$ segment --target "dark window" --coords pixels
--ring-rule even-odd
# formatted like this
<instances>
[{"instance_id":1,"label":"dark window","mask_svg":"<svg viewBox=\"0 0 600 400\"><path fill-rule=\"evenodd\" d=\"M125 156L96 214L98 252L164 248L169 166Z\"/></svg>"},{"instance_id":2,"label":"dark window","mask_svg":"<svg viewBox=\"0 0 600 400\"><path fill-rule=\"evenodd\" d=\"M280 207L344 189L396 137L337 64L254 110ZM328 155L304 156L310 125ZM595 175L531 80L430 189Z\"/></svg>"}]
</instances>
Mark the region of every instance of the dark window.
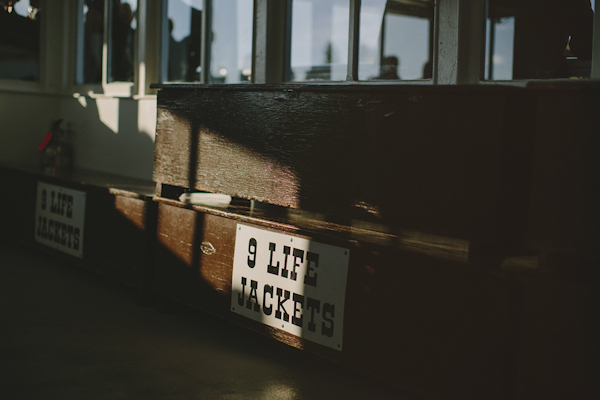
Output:
<instances>
[{"instance_id":1,"label":"dark window","mask_svg":"<svg viewBox=\"0 0 600 400\"><path fill-rule=\"evenodd\" d=\"M137 0L113 0L110 12L111 18L110 23L109 56L110 72L108 82L133 82L134 77L135 43L136 18Z\"/></svg>"},{"instance_id":2,"label":"dark window","mask_svg":"<svg viewBox=\"0 0 600 400\"><path fill-rule=\"evenodd\" d=\"M32 81L38 81L40 72L40 21L42 17L40 0L22 1L0 1L0 79L10 79Z\"/></svg>"},{"instance_id":3,"label":"dark window","mask_svg":"<svg viewBox=\"0 0 600 400\"><path fill-rule=\"evenodd\" d=\"M83 5L81 18L79 23L77 76L76 82L80 84L102 84L103 49L104 37L104 0L85 0Z\"/></svg>"},{"instance_id":4,"label":"dark window","mask_svg":"<svg viewBox=\"0 0 600 400\"><path fill-rule=\"evenodd\" d=\"M484 77L488 80L565 78L572 77L590 77L595 0L487 0L486 44Z\"/></svg>"}]
</instances>

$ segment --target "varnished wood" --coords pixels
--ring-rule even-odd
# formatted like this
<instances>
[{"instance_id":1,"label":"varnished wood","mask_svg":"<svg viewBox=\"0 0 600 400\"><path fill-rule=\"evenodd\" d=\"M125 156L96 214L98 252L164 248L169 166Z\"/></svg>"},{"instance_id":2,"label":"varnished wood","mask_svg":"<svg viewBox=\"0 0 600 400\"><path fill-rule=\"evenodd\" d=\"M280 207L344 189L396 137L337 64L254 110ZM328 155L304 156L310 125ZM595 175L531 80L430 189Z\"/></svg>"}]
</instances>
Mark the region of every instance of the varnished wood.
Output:
<instances>
[{"instance_id":1,"label":"varnished wood","mask_svg":"<svg viewBox=\"0 0 600 400\"><path fill-rule=\"evenodd\" d=\"M142 302L151 297L152 266L156 227L156 204L151 200L155 188L154 183L142 180L85 170L62 171L56 174L49 174L38 168L32 167L0 164L0 172L4 183L0 188L0 216L3 222L13 228L4 231L8 239L44 250L51 254L131 286L137 288ZM42 182L86 193L83 247L82 259L78 259L34 242L37 189L38 182Z\"/></svg>"},{"instance_id":2,"label":"varnished wood","mask_svg":"<svg viewBox=\"0 0 600 400\"><path fill-rule=\"evenodd\" d=\"M469 241L403 229L394 229L376 222L370 222L362 220L352 220L338 221L332 220L321 214L292 209L286 209L264 205L239 205L232 203L222 207L217 207L211 204L205 205L199 196L196 202L183 202L160 197L154 197L155 202L179 208L184 208L207 214L228 218L241 222L253 224L259 223L263 226L283 232L296 233L300 230L310 230L312 237L342 243L346 240L351 240L410 251L434 257L466 263L469 259Z\"/></svg>"},{"instance_id":3,"label":"varnished wood","mask_svg":"<svg viewBox=\"0 0 600 400\"><path fill-rule=\"evenodd\" d=\"M486 250L480 252L513 251L522 244L529 192L533 136L531 115L535 112L527 91L521 88L448 86L434 87L422 86L358 85L259 85L159 86L157 135L155 150L154 180L162 184L226 194L282 206L316 211L353 219L367 207L376 210L383 224L477 242Z\"/></svg>"},{"instance_id":4,"label":"varnished wood","mask_svg":"<svg viewBox=\"0 0 600 400\"><path fill-rule=\"evenodd\" d=\"M529 231L533 247L546 253L565 254L600 260L600 252L598 246L600 239L600 213L597 208L600 203L600 139L600 120L597 113L600 108L600 81L571 81L537 82L529 84L529 88L538 94L532 194Z\"/></svg>"},{"instance_id":5,"label":"varnished wood","mask_svg":"<svg viewBox=\"0 0 600 400\"><path fill-rule=\"evenodd\" d=\"M464 377L469 376L469 393L486 393L493 386L501 398L505 361L506 292L508 288L504 279L488 270L473 267L463 263L404 250L393 245L346 238L343 232L313 230L317 224L303 225L302 221L289 221L278 226L271 221L233 212L200 206L191 207L171 200L155 199L159 203L155 290L159 295L176 300L233 322L239 326L256 331L292 346L334 360L371 375L426 394L433 398L464 395ZM238 222L350 248L351 255L346 292L343 351L339 352L246 318L231 312L231 275L233 262L236 226ZM429 376L437 376L434 383Z\"/></svg>"}]
</instances>

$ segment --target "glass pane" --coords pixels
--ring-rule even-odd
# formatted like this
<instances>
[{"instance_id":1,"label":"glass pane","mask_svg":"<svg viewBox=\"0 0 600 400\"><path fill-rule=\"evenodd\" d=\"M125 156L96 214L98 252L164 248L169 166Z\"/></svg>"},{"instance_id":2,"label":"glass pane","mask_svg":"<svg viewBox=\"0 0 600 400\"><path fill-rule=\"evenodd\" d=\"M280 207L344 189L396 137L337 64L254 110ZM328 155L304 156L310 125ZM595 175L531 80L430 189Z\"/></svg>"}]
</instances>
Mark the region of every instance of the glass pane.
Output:
<instances>
[{"instance_id":1,"label":"glass pane","mask_svg":"<svg viewBox=\"0 0 600 400\"><path fill-rule=\"evenodd\" d=\"M541 79L579 77L589 77L591 69L593 27L595 0L488 0L487 6L485 65L484 80Z\"/></svg>"},{"instance_id":2,"label":"glass pane","mask_svg":"<svg viewBox=\"0 0 600 400\"><path fill-rule=\"evenodd\" d=\"M434 0L362 0L360 20L359 71L359 80L366 80L378 79L385 80L404 80L427 79L432 77L431 61L432 55Z\"/></svg>"},{"instance_id":3,"label":"glass pane","mask_svg":"<svg viewBox=\"0 0 600 400\"><path fill-rule=\"evenodd\" d=\"M346 79L347 73L349 10L349 0L293 0L291 12L291 35L290 64L288 70L288 81L309 81L314 80L341 81Z\"/></svg>"},{"instance_id":4,"label":"glass pane","mask_svg":"<svg viewBox=\"0 0 600 400\"><path fill-rule=\"evenodd\" d=\"M167 22L166 26L168 30L163 37L162 66L162 80L170 82L200 82L201 41L202 35L202 20L203 0L168 0L167 7Z\"/></svg>"},{"instance_id":5,"label":"glass pane","mask_svg":"<svg viewBox=\"0 0 600 400\"><path fill-rule=\"evenodd\" d=\"M15 2L6 1L0 2L0 79L12 79L34 81L39 81L40 25L41 16L40 7L40 0L23 1Z\"/></svg>"},{"instance_id":6,"label":"glass pane","mask_svg":"<svg viewBox=\"0 0 600 400\"><path fill-rule=\"evenodd\" d=\"M79 84L98 84L102 83L102 64L104 33L104 0L85 0L82 11L83 13L81 21L79 39L77 70L77 75L76 82Z\"/></svg>"},{"instance_id":7,"label":"glass pane","mask_svg":"<svg viewBox=\"0 0 600 400\"><path fill-rule=\"evenodd\" d=\"M109 46L110 56L110 69L109 82L119 81L122 82L133 82L134 74L135 39L137 0L113 0L111 11L111 34Z\"/></svg>"},{"instance_id":8,"label":"glass pane","mask_svg":"<svg viewBox=\"0 0 600 400\"><path fill-rule=\"evenodd\" d=\"M253 0L220 0L212 2L212 29L210 63L210 73L209 82L214 83L234 83L249 82L251 78L253 25Z\"/></svg>"}]
</instances>

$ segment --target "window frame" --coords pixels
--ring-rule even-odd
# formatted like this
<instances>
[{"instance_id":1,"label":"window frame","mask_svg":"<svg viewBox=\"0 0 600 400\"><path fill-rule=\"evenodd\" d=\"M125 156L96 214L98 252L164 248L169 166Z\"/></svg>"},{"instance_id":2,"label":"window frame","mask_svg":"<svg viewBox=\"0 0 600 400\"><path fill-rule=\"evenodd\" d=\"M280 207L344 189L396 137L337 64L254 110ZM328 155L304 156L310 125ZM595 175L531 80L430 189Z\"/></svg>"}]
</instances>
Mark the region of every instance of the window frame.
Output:
<instances>
[{"instance_id":1,"label":"window frame","mask_svg":"<svg viewBox=\"0 0 600 400\"><path fill-rule=\"evenodd\" d=\"M489 85L511 85L522 86L536 79L520 80L484 80L485 25L486 19L484 1L461 0L435 0L434 5L432 79L384 81L388 84L423 84L446 85L472 84ZM289 62L290 12L292 0L279 1L267 0L255 0L255 55L253 73L255 83L348 84L381 84L381 82L358 79L358 49L360 30L360 14L361 0L349 0L350 10L348 65L347 81L316 81L294 82L286 78L286 66ZM594 32L591 74L590 79L600 79L600 13L594 12ZM272 38L285 37L283 44ZM277 21L285 21L285 24L277 24ZM256 21L267 21L260 24Z\"/></svg>"},{"instance_id":2,"label":"window frame","mask_svg":"<svg viewBox=\"0 0 600 400\"><path fill-rule=\"evenodd\" d=\"M484 63L486 34L485 30L486 18L485 1L482 1L483 6L479 17L482 21L482 29L472 32L472 39L481 42L481 52L480 59L482 60L479 71L477 71L478 75L477 83L483 85L502 85L525 86L530 82L537 81L535 82L543 81L545 82L569 80L571 78L539 79L523 79L501 80L484 80ZM600 16L596 9L594 15L594 22L592 44L591 72L589 77L584 80L589 80L600 79ZM465 29L458 24L459 29ZM464 0L452 0L455 1L466 1ZM439 2L444 0L435 0ZM596 6L599 4L596 0Z\"/></svg>"},{"instance_id":3,"label":"window frame","mask_svg":"<svg viewBox=\"0 0 600 400\"><path fill-rule=\"evenodd\" d=\"M4 91L8 91L29 93L44 92L48 91L47 84L48 80L47 73L48 68L47 49L49 46L53 44L49 39L47 18L43 18L40 22L40 42L39 65L39 79L36 81L29 81L18 79L14 79L0 78L0 90ZM41 7L45 7L44 3Z\"/></svg>"},{"instance_id":4,"label":"window frame","mask_svg":"<svg viewBox=\"0 0 600 400\"><path fill-rule=\"evenodd\" d=\"M160 59L158 63L160 70L158 77L161 84L206 84L210 83L210 77L212 53L211 36L206 33L211 31L213 26L212 19L213 8L212 4L214 0L202 0L202 29L200 41L200 66L199 81L183 82L172 82L168 81L168 58L166 55L168 47L165 42L169 39L168 31L168 0L162 0L161 3L160 33ZM257 17L257 1L253 0L253 10L252 23L253 31L251 64L253 78L256 53L255 41L256 35L257 20L268 21L265 19ZM267 23L273 24L275 22L270 18ZM290 0L282 0L277 3L284 3ZM249 83L255 83L253 79ZM239 83L230 83L234 85Z\"/></svg>"},{"instance_id":5,"label":"window frame","mask_svg":"<svg viewBox=\"0 0 600 400\"><path fill-rule=\"evenodd\" d=\"M80 27L83 0L66 0L50 6L44 4L44 17L41 22L40 63L40 81L34 82L0 78L0 90L12 92L99 96L139 98L146 96L154 96L156 92L149 84L161 82L161 66L164 62L161 51L165 1L138 0L133 82L106 82L107 71L103 73L103 83L96 85L84 85L76 83L78 27ZM435 0L432 79L385 81L384 84L420 84L449 85L466 84L523 86L533 80L483 80L483 58L485 47L485 2L468 0ZM290 58L290 14L291 0L254 0L252 51L252 84L286 83L342 85L346 84L377 85L383 81L357 80L359 24L361 0L349 0L350 13L348 65L348 77L347 81L329 82L317 81L291 82L285 77ZM600 12L594 14L594 30L591 74L590 79L600 79ZM201 50L202 66L210 61L210 57L207 36L203 35L203 46ZM208 68L203 68L200 83L207 83ZM49 24L51 20L62 22L61 26ZM204 0L205 9L210 6L210 0ZM105 25L105 44L108 39L108 30Z\"/></svg>"},{"instance_id":6,"label":"window frame","mask_svg":"<svg viewBox=\"0 0 600 400\"><path fill-rule=\"evenodd\" d=\"M364 80L359 80L358 73L359 64L360 20L361 0L349 0L349 15L347 75L345 81L291 81L289 75L291 31L291 4L293 0L276 1L270 0L255 0L255 34L254 41L255 53L253 69L253 83L319 84L335 85L355 84L375 85L384 83L389 84L414 84L427 85L436 84L436 74L438 59L436 50L439 46L439 28L438 3L446 1L442 0L434 0L433 57L432 61L433 71L432 78L427 79L382 81ZM266 21L258 25L256 21ZM452 32L444 34L449 37Z\"/></svg>"},{"instance_id":7,"label":"window frame","mask_svg":"<svg viewBox=\"0 0 600 400\"><path fill-rule=\"evenodd\" d=\"M207 21L207 7L209 7L210 0L202 0L202 15L200 45L200 63L201 69L199 81L179 82L170 82L168 79L168 68L169 63L168 52L168 42L169 40L168 25L169 16L168 11L168 4L169 0L160 0L160 14L158 27L157 31L159 32L160 40L157 65L158 71L157 78L155 82L163 84L192 84L205 83L205 68L203 67L205 59L209 60L205 54L207 44L205 42L206 38L205 29Z\"/></svg>"},{"instance_id":8,"label":"window frame","mask_svg":"<svg viewBox=\"0 0 600 400\"><path fill-rule=\"evenodd\" d=\"M456 85L460 84L503 85L525 85L531 80L484 80L485 24L485 1L459 0L434 0L432 79L385 81L386 84L411 84ZM350 19L348 49L348 71L346 81L329 82L317 81L291 82L286 76L290 58L291 4L293 0L254 0L252 51L252 83L351 84L381 84L381 81L358 80L358 61L361 0L349 0ZM101 94L122 96L141 96L155 93L149 87L152 82L168 83L163 79L166 59L163 55L163 39L166 17L166 0L155 2L147 0L138 0L138 28L136 32L136 55L134 83L102 82ZM211 0L203 0L203 22L201 44L201 66L200 81L193 83L209 84L210 49L209 36L204 33L210 28ZM590 79L600 79L600 27L600 17L596 11L594 18L594 32L591 74ZM147 26L159 26L160 29L148 30ZM105 28L105 38L109 34Z\"/></svg>"},{"instance_id":9,"label":"window frame","mask_svg":"<svg viewBox=\"0 0 600 400\"><path fill-rule=\"evenodd\" d=\"M149 35L148 24L160 26L160 2L154 2L146 0L137 0L137 7L135 12L137 24L134 39L135 43L133 59L133 82L109 82L110 62L109 46L111 30L111 17L112 3L108 0L104 4L104 25L102 59L102 75L101 82L96 84L81 83L83 65L80 55L83 49L83 7L85 0L76 0L76 12L75 21L77 33L73 39L75 50L72 55L72 60L73 71L69 76L72 82L71 87L71 92L94 97L139 98L149 95L155 95L155 91L149 88L150 83L156 80L158 53L148 50L160 43L160 38L156 35Z\"/></svg>"}]
</instances>

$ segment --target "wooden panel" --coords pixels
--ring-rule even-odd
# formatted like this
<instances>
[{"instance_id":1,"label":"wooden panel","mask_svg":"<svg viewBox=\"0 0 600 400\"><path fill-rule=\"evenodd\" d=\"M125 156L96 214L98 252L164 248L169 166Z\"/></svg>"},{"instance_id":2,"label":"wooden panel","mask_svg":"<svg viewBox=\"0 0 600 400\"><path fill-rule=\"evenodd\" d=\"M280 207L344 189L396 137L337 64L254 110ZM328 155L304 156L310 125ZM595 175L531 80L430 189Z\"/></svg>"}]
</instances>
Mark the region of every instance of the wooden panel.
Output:
<instances>
[{"instance_id":1,"label":"wooden panel","mask_svg":"<svg viewBox=\"0 0 600 400\"><path fill-rule=\"evenodd\" d=\"M538 94L538 119L536 125L535 157L530 229L532 245L536 248L546 252L575 255L587 258L593 257L599 260L598 243L600 236L600 191L600 165L598 155L600 151L600 120L597 113L600 108L600 84L596 82L564 82L558 83L540 82L530 85L530 89Z\"/></svg>"},{"instance_id":2,"label":"wooden panel","mask_svg":"<svg viewBox=\"0 0 600 400\"><path fill-rule=\"evenodd\" d=\"M187 304L219 314L229 312L229 296L231 289L231 264L235 233L235 221L176 207L158 205L157 246L155 264L155 275L156 289L159 294L176 299Z\"/></svg>"},{"instance_id":3,"label":"wooden panel","mask_svg":"<svg viewBox=\"0 0 600 400\"><path fill-rule=\"evenodd\" d=\"M266 220L245 218L240 214L218 215L208 210L204 212L186 208L182 203L159 201L158 242L155 265L156 271L155 288L158 294L190 305L303 350L332 359L366 373L434 398L501 398L511 388L507 376L512 361L507 350L511 344L508 332L508 285L504 279L486 269L470 267L466 264L403 250L397 247L347 239L344 232L329 231L328 237L288 224L284 229L300 236L350 248L351 254L345 304L343 352L333 350L243 317L231 311L231 279L236 223L240 221L267 229L273 223Z\"/></svg>"},{"instance_id":4,"label":"wooden panel","mask_svg":"<svg viewBox=\"0 0 600 400\"><path fill-rule=\"evenodd\" d=\"M532 133L530 127L532 108L524 91L513 88L483 87L349 86L259 86L162 87L159 93L158 125L155 152L154 180L160 183L226 194L284 206L318 211L346 217L361 217L366 206L377 211L382 223L420 231L498 244L501 237L512 244L522 242L529 190Z\"/></svg>"},{"instance_id":5,"label":"wooden panel","mask_svg":"<svg viewBox=\"0 0 600 400\"><path fill-rule=\"evenodd\" d=\"M151 279L149 267L154 249L156 222L156 206L151 197L155 186L150 182L88 171L73 171L52 175L44 173L37 168L14 166L0 166L4 185L0 191L0 215L5 225L15 227L7 237L17 242L35 246L52 254L116 280L138 288L148 295L147 290ZM85 208L83 258L78 259L34 242L34 223L38 181L87 193Z\"/></svg>"},{"instance_id":6,"label":"wooden panel","mask_svg":"<svg viewBox=\"0 0 600 400\"><path fill-rule=\"evenodd\" d=\"M0 164L0 218L3 227L0 231L0 235L3 239L18 242L30 242L34 241L35 210L37 191L37 180L31 179L30 175L19 169Z\"/></svg>"},{"instance_id":7,"label":"wooden panel","mask_svg":"<svg viewBox=\"0 0 600 400\"><path fill-rule=\"evenodd\" d=\"M146 255L146 251L153 251L148 246L147 240L154 237L154 230L146 231L147 225L153 226L148 220L154 218L152 201L113 195L104 190L93 187L87 187L86 212L83 262L85 266L111 278L136 287L141 285L143 275L149 259Z\"/></svg>"}]
</instances>

